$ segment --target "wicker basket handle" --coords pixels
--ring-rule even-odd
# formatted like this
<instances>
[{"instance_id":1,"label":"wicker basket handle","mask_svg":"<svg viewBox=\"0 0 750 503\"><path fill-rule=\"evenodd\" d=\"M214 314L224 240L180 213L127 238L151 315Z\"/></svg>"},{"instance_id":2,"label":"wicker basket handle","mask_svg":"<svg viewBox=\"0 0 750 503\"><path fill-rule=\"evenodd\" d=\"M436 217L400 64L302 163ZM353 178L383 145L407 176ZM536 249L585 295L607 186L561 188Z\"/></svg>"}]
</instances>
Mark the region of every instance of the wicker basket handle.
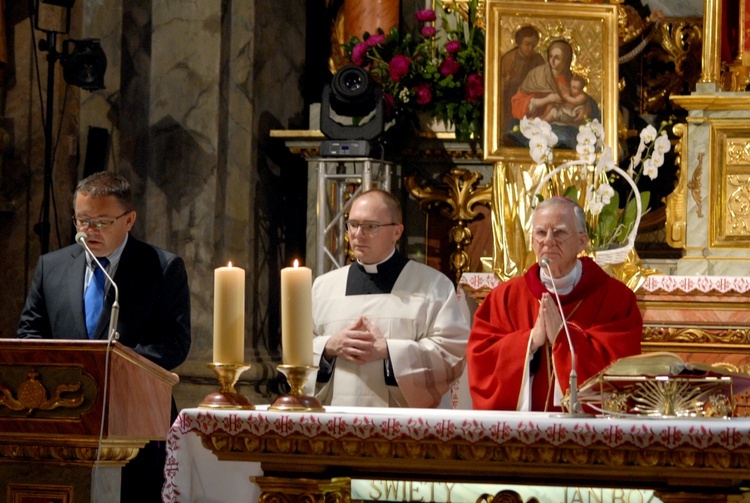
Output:
<instances>
[{"instance_id":1,"label":"wicker basket handle","mask_svg":"<svg viewBox=\"0 0 750 503\"><path fill-rule=\"evenodd\" d=\"M614 171L624 178L632 187L636 201L637 213L633 228L628 236L628 241L631 246L634 244L642 214L642 204L639 189L630 175L617 166L612 166L606 171ZM571 168L577 168L581 166L587 166L591 164L581 160L572 160L564 163L554 169L542 178L535 191L534 196L534 201L536 201L537 197L541 192L546 183L550 181L552 177L566 169Z\"/></svg>"}]
</instances>

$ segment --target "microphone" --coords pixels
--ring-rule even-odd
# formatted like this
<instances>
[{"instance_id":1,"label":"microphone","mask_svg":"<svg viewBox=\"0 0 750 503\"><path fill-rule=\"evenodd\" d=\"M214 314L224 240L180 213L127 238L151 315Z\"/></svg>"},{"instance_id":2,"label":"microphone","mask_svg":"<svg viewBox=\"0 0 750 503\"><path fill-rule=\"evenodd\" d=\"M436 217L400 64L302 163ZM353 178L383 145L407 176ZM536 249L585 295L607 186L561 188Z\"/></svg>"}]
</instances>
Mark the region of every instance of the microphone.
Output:
<instances>
[{"instance_id":1,"label":"microphone","mask_svg":"<svg viewBox=\"0 0 750 503\"><path fill-rule=\"evenodd\" d=\"M119 290L115 282L90 249L87 243L88 237L86 233L82 231L75 234L75 241L83 247L85 251L102 271L107 279L114 289L115 295L114 301L112 306L108 332L108 340L118 339L117 326L119 315Z\"/></svg>"},{"instance_id":2,"label":"microphone","mask_svg":"<svg viewBox=\"0 0 750 503\"><path fill-rule=\"evenodd\" d=\"M571 369L569 377L570 399L570 412L566 415L573 416L585 415L580 407L577 394L578 380L576 368L576 354L571 339L567 322L557 290L554 281L551 281L559 313L561 317L562 323L567 339L571 356ZM542 257L539 261L539 265L546 268L550 278L553 278L548 257Z\"/></svg>"}]
</instances>

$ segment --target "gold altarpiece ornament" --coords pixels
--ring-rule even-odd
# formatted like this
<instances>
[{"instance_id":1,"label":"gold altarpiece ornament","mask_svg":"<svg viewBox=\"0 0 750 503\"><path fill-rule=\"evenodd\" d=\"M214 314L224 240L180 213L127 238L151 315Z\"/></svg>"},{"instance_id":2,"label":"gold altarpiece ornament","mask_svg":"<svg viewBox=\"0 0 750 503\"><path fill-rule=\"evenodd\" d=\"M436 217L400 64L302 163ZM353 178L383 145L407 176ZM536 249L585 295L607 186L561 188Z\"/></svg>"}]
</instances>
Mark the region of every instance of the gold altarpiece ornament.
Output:
<instances>
[{"instance_id":1,"label":"gold altarpiece ornament","mask_svg":"<svg viewBox=\"0 0 750 503\"><path fill-rule=\"evenodd\" d=\"M473 236L467 224L478 216L475 206L479 204L489 206L492 193L490 186L478 184L482 177L481 173L458 167L450 169L442 178L442 183L428 183L419 180L413 175L404 178L404 183L409 193L417 199L421 210L426 211L432 208L439 208L442 215L455 223L449 233L453 250L450 257L451 270L455 272L457 282L462 273L469 270L470 258L464 249L471 243Z\"/></svg>"}]
</instances>

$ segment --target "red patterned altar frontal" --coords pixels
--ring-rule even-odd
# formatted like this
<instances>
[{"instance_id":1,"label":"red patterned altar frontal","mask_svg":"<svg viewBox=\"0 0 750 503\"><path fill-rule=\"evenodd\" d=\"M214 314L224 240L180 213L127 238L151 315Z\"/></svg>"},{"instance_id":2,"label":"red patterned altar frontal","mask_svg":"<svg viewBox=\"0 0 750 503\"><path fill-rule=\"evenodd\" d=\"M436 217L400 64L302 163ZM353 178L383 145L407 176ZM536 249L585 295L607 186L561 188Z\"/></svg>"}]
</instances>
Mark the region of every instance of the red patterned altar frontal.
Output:
<instances>
[{"instance_id":1,"label":"red patterned altar frontal","mask_svg":"<svg viewBox=\"0 0 750 503\"><path fill-rule=\"evenodd\" d=\"M750 293L750 278L744 277L700 276L683 276L653 275L648 277L637 293L656 293L713 294L743 294Z\"/></svg>"}]
</instances>

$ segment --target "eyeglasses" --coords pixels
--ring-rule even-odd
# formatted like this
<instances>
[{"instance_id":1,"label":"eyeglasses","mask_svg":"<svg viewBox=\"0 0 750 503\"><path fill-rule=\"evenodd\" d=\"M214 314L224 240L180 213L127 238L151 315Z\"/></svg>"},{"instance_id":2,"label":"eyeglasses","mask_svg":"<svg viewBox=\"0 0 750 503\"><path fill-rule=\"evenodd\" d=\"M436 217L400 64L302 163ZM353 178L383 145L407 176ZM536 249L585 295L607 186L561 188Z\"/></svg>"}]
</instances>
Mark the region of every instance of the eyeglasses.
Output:
<instances>
[{"instance_id":1,"label":"eyeglasses","mask_svg":"<svg viewBox=\"0 0 750 503\"><path fill-rule=\"evenodd\" d=\"M108 219L79 219L74 215L72 218L75 227L78 228L92 227L97 229L101 229L109 227L111 225L116 221L131 212L133 210L127 210L122 214L114 218Z\"/></svg>"},{"instance_id":2,"label":"eyeglasses","mask_svg":"<svg viewBox=\"0 0 750 503\"><path fill-rule=\"evenodd\" d=\"M382 227L400 225L396 223L379 224L371 223L363 223L355 221L346 221L346 225L349 232L353 234L360 228L364 234L370 236L374 235L378 233Z\"/></svg>"},{"instance_id":3,"label":"eyeglasses","mask_svg":"<svg viewBox=\"0 0 750 503\"><path fill-rule=\"evenodd\" d=\"M532 238L541 244L547 237L551 231L553 238L557 244L563 244L576 235L584 234L581 232L575 233L571 232L567 229L561 228L553 228L547 229L537 228L532 231Z\"/></svg>"}]
</instances>

